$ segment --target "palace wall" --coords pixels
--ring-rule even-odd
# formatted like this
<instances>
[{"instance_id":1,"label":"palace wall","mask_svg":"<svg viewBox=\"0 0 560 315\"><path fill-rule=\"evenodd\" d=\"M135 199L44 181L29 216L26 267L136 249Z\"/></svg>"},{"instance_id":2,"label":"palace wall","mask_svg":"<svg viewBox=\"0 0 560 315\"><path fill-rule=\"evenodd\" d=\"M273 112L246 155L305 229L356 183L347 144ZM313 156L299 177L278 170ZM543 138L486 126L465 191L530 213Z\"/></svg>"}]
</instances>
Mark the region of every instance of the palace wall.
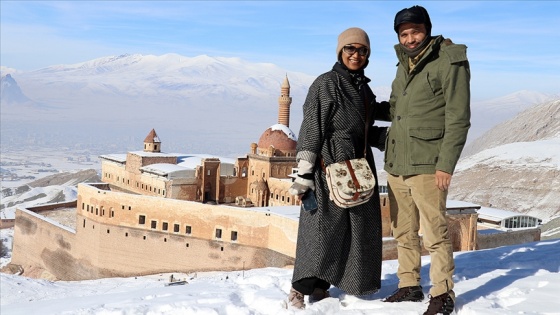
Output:
<instances>
[{"instance_id":1,"label":"palace wall","mask_svg":"<svg viewBox=\"0 0 560 315\"><path fill-rule=\"evenodd\" d=\"M269 206L291 206L300 204L297 197L291 195L288 191L292 184L291 180L280 179L271 177L267 181L270 192Z\"/></svg>"},{"instance_id":2,"label":"palace wall","mask_svg":"<svg viewBox=\"0 0 560 315\"><path fill-rule=\"evenodd\" d=\"M220 203L234 203L237 196L241 196L245 197L247 195L247 191L248 181L247 177L241 178L242 177L225 176L221 176L220 179Z\"/></svg>"},{"instance_id":3,"label":"palace wall","mask_svg":"<svg viewBox=\"0 0 560 315\"><path fill-rule=\"evenodd\" d=\"M223 241L229 241L233 231L238 236L234 242L241 245L269 248L280 253L293 256L295 252L295 244L287 248L284 244L288 239L290 235L297 233L297 221L277 215L249 209L223 206L218 207L201 203L114 192L97 188L92 185L80 184L78 188L78 214L88 219L103 223L179 235L185 235L196 238ZM280 230L284 230L284 236L270 241L268 239L268 230L275 226L279 226ZM103 216L104 211L99 211L99 215L96 214L98 209L111 209ZM217 230L221 231L222 237L216 237ZM185 232L189 226L189 233ZM102 183L99 187L103 187Z\"/></svg>"},{"instance_id":4,"label":"palace wall","mask_svg":"<svg viewBox=\"0 0 560 315\"><path fill-rule=\"evenodd\" d=\"M102 180L103 182L112 184L128 191L146 195L164 197L168 197L173 193L167 185L167 181L164 181L157 177L152 175L129 171L124 165L115 162L105 161L102 160Z\"/></svg>"},{"instance_id":5,"label":"palace wall","mask_svg":"<svg viewBox=\"0 0 560 315\"><path fill-rule=\"evenodd\" d=\"M455 251L467 251L474 250L477 245L476 214L455 214L453 215L447 215L448 225L448 229L454 253ZM383 217L384 221L383 231L383 260L388 260L397 259L397 242L390 234L386 234L386 226L385 221L390 223L390 219ZM429 255L429 252L424 248L421 235L420 237L422 255ZM382 206L382 210L389 211ZM388 207L388 198L384 198L387 200L387 209ZM382 197L382 205L384 199Z\"/></svg>"},{"instance_id":6,"label":"palace wall","mask_svg":"<svg viewBox=\"0 0 560 315\"><path fill-rule=\"evenodd\" d=\"M64 280L79 280L105 277L141 275L162 272L185 272L219 270L236 270L269 267L282 267L293 264L297 231L297 221L291 218L283 217L275 214L223 206L219 207L192 202L166 199L108 191L80 183L75 231L25 209L17 209L12 263L23 266L24 275L30 275L33 270L44 269L50 278ZM108 184L99 184L99 188L108 188Z\"/></svg>"},{"instance_id":7,"label":"palace wall","mask_svg":"<svg viewBox=\"0 0 560 315\"><path fill-rule=\"evenodd\" d=\"M496 248L496 247L520 244L539 241L541 240L541 232L540 228L531 228L529 229L522 229L522 230L493 233L479 233L478 237L477 245L476 250L483 249Z\"/></svg>"},{"instance_id":8,"label":"palace wall","mask_svg":"<svg viewBox=\"0 0 560 315\"><path fill-rule=\"evenodd\" d=\"M160 155L148 156L142 156L132 152L127 153L126 166L127 171L133 173L140 174L140 168L148 165L160 163L171 164L177 164L177 157L173 156Z\"/></svg>"},{"instance_id":9,"label":"palace wall","mask_svg":"<svg viewBox=\"0 0 560 315\"><path fill-rule=\"evenodd\" d=\"M90 271L80 272L80 264L77 260L71 253L71 251L76 251L79 246L79 242L76 242L75 233L72 229L62 226L57 223L26 209L17 209L14 230L14 238L12 252L11 264L22 266L25 275L39 278L58 279L54 274L60 269L65 275L71 270L82 273L84 277L93 276ZM89 269L85 265L84 270ZM73 278L71 274L69 279Z\"/></svg>"}]
</instances>

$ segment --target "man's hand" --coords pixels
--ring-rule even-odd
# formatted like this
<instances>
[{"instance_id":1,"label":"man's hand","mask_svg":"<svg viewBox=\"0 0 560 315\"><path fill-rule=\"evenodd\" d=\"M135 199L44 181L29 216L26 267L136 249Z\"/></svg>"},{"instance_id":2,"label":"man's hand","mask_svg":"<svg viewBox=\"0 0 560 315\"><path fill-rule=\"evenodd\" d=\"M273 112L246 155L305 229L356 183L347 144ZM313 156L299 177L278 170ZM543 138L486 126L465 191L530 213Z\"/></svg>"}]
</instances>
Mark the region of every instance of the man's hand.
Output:
<instances>
[{"instance_id":1,"label":"man's hand","mask_svg":"<svg viewBox=\"0 0 560 315\"><path fill-rule=\"evenodd\" d=\"M442 191L447 191L450 185L452 175L448 173L438 170L436 170L435 175L436 186Z\"/></svg>"}]
</instances>

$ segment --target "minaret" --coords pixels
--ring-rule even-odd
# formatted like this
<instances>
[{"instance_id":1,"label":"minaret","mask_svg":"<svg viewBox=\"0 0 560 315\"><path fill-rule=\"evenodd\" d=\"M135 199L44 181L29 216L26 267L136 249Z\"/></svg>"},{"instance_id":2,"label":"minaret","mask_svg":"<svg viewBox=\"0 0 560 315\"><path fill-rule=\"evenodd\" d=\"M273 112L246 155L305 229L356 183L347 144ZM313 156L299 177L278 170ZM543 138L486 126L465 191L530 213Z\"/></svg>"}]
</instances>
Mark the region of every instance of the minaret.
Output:
<instances>
[{"instance_id":1,"label":"minaret","mask_svg":"<svg viewBox=\"0 0 560 315\"><path fill-rule=\"evenodd\" d=\"M278 100L279 104L278 123L289 127L290 106L292 102L292 98L290 96L290 87L288 79L287 74L281 86L281 94Z\"/></svg>"},{"instance_id":2,"label":"minaret","mask_svg":"<svg viewBox=\"0 0 560 315\"><path fill-rule=\"evenodd\" d=\"M155 131L155 129L152 129L145 139L144 142L144 152L161 152L161 142Z\"/></svg>"}]
</instances>

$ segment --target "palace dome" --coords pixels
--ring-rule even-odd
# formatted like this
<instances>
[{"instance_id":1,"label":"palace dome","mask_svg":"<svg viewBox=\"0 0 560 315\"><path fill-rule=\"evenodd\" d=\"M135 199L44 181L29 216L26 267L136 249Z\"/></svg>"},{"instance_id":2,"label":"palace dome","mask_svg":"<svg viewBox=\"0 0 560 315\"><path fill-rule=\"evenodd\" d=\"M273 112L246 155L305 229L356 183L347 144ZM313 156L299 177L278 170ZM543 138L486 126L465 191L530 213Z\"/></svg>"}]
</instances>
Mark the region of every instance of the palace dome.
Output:
<instances>
[{"instance_id":1,"label":"palace dome","mask_svg":"<svg viewBox=\"0 0 560 315\"><path fill-rule=\"evenodd\" d=\"M261 149L267 149L272 145L276 150L287 151L295 151L297 143L297 138L295 134L287 126L280 124L275 124L266 130L261 136L258 143L258 147Z\"/></svg>"}]
</instances>

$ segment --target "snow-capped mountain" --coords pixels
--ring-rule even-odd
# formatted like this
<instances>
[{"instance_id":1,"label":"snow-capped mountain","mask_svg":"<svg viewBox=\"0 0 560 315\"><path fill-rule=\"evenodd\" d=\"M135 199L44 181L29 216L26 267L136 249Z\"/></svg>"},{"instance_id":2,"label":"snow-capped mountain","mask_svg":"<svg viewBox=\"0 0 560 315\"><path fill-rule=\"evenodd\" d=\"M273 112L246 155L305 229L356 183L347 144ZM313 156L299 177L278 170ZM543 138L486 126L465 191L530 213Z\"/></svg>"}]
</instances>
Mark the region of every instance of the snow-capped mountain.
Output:
<instances>
[{"instance_id":1,"label":"snow-capped mountain","mask_svg":"<svg viewBox=\"0 0 560 315\"><path fill-rule=\"evenodd\" d=\"M278 97L280 86L286 75L289 79L293 96L305 95L307 88L314 78L302 73L289 72L272 64L252 63L236 58L211 57L204 55L190 58L174 54L168 54L160 56L135 54L106 57L71 65L57 65L30 72L17 74L22 87L29 90L29 94L59 104L69 104L77 98L84 102L84 96L92 96L108 98L126 97L137 100L154 97L190 106L199 105L205 107L209 104L193 104L188 100L203 100L235 102L240 101L247 101L247 106L263 106L252 99L274 99ZM71 92L61 96L63 91Z\"/></svg>"},{"instance_id":2,"label":"snow-capped mountain","mask_svg":"<svg viewBox=\"0 0 560 315\"><path fill-rule=\"evenodd\" d=\"M21 90L16 81L12 78L11 73L1 77L0 86L0 102L6 106L19 106L32 105L33 101L28 98Z\"/></svg>"},{"instance_id":3,"label":"snow-capped mountain","mask_svg":"<svg viewBox=\"0 0 560 315\"><path fill-rule=\"evenodd\" d=\"M287 76L290 81L292 102L290 117L290 129L298 134L302 118L302 105L314 76L286 70L269 63L253 63L237 58L211 57L206 55L187 57L176 54L155 55L126 54L101 58L69 65L57 65L29 72L20 71L2 66L2 75L10 74L25 97L43 105L39 108L8 106L7 101L1 103L2 146L41 145L45 146L68 145L56 141L69 140L75 146L100 148L100 153L107 153L107 147L118 148L122 151L138 148L146 134L153 128L162 136L164 150L202 152L233 156L248 152L250 143L256 142L264 130L277 122L278 98L282 81ZM529 91L521 91L505 97L473 104L473 120L469 141L494 125L510 117L515 112L549 96ZM388 100L390 87L372 87L379 101Z\"/></svg>"},{"instance_id":4,"label":"snow-capped mountain","mask_svg":"<svg viewBox=\"0 0 560 315\"><path fill-rule=\"evenodd\" d=\"M236 58L200 56L190 58L174 54L159 55L126 55L106 57L71 65L58 65L30 72L13 71L11 75L28 97L49 106L49 111L29 110L25 112L16 111L2 102L2 145L20 145L31 139L34 144L50 142L70 136L74 142L89 146L116 145L126 148L138 148L147 133L154 127L162 137L164 149L197 152L209 152L209 148L217 151L210 152L228 155L236 155L248 152L250 143L257 142L263 131L277 122L278 102L282 82L287 75L291 88L292 104L290 126L294 132L298 131L302 113L301 107L304 101L308 87L315 77L300 73L287 71L272 64L252 63Z\"/></svg>"}]
</instances>

